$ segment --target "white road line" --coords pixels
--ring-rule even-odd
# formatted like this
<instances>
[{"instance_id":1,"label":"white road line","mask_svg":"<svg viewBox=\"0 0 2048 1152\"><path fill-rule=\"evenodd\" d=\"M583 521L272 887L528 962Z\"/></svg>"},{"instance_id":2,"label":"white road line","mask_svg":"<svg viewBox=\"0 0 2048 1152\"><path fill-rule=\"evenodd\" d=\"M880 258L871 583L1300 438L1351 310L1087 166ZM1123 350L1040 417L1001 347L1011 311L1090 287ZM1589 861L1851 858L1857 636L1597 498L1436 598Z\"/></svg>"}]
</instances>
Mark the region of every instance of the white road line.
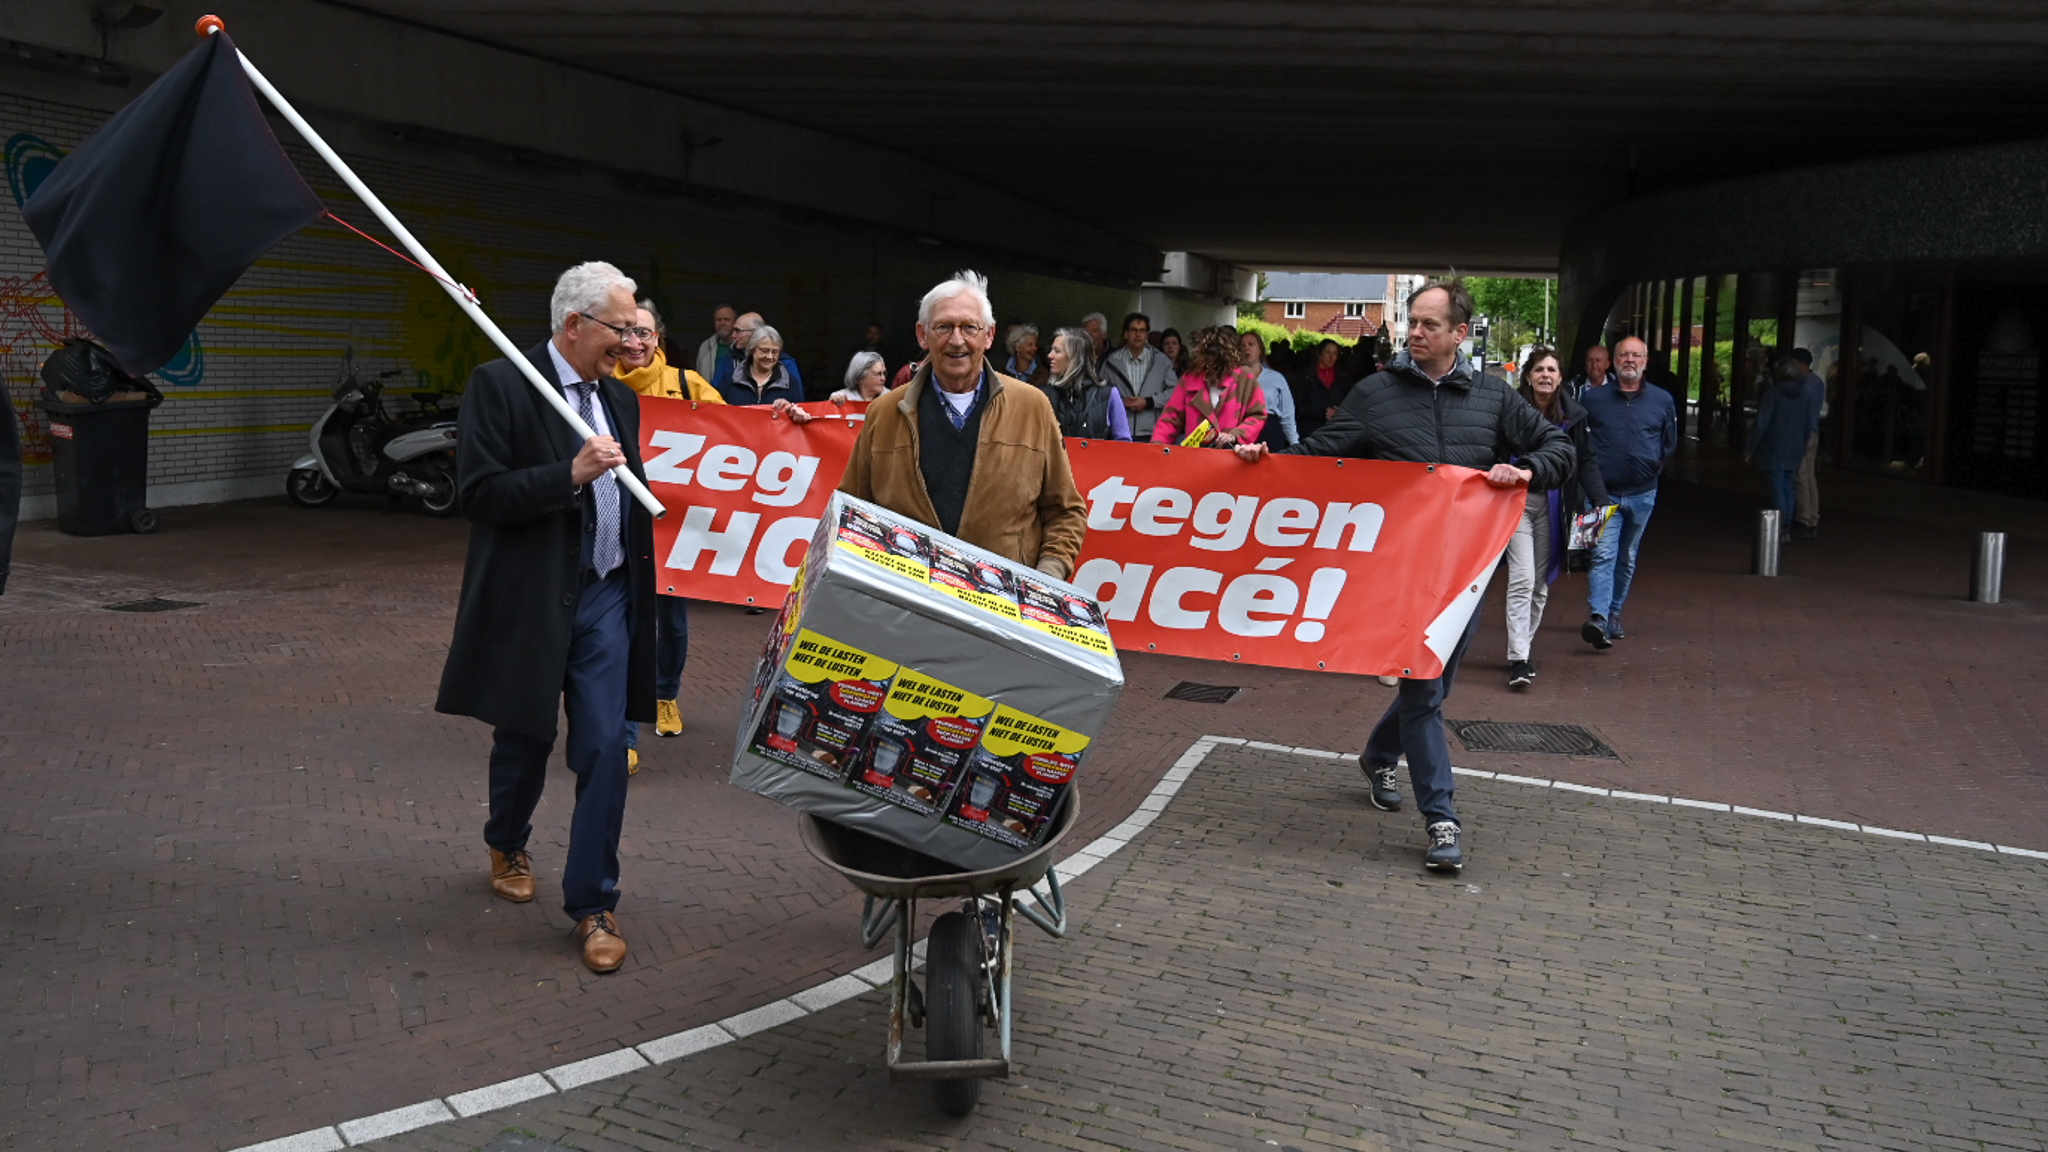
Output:
<instances>
[{"instance_id":1,"label":"white road line","mask_svg":"<svg viewBox=\"0 0 2048 1152\"><path fill-rule=\"evenodd\" d=\"M851 972L723 1020L579 1062L396 1109L239 1148L233 1152L331 1152L422 1127L509 1106L688 1057L801 1018L888 983L894 963L886 957ZM1614 790L1524 776L1453 767L1456 775L1631 801L1658 803L2048 861L2048 852L1699 800ZM1215 747L1225 745L1326 759L1354 759L1348 754L1219 736L1203 736L1192 744L1127 820L1059 861L1057 871L1071 880L1115 854L1158 816Z\"/></svg>"}]
</instances>

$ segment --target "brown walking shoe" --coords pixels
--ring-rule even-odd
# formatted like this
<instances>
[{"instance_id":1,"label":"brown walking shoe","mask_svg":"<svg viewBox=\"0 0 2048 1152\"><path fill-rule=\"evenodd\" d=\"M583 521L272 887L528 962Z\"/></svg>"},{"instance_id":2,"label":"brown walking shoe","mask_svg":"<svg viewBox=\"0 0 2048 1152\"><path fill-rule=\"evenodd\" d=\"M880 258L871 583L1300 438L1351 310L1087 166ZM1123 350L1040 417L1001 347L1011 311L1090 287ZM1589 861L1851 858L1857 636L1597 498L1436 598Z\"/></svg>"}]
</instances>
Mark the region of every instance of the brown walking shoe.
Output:
<instances>
[{"instance_id":1,"label":"brown walking shoe","mask_svg":"<svg viewBox=\"0 0 2048 1152\"><path fill-rule=\"evenodd\" d=\"M491 887L496 894L510 901L522 903L531 901L534 897L534 882L529 854L522 850L507 854L491 848Z\"/></svg>"},{"instance_id":2,"label":"brown walking shoe","mask_svg":"<svg viewBox=\"0 0 2048 1152\"><path fill-rule=\"evenodd\" d=\"M592 971L601 974L616 971L622 964L628 949L612 912L601 912L583 918L574 930L581 942L583 963Z\"/></svg>"},{"instance_id":3,"label":"brown walking shoe","mask_svg":"<svg viewBox=\"0 0 2048 1152\"><path fill-rule=\"evenodd\" d=\"M674 699L657 700L657 718L655 727L656 735L664 737L679 736L684 730L684 724L680 712L678 700Z\"/></svg>"}]
</instances>

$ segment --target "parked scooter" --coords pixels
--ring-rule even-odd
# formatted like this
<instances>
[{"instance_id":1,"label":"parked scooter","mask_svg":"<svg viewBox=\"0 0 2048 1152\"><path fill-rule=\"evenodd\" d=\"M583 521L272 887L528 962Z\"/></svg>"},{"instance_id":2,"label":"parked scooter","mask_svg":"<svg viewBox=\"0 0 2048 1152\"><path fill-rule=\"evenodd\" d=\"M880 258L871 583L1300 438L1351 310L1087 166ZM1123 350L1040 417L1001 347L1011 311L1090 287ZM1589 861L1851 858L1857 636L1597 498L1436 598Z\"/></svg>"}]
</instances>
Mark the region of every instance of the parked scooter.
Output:
<instances>
[{"instance_id":1,"label":"parked scooter","mask_svg":"<svg viewBox=\"0 0 2048 1152\"><path fill-rule=\"evenodd\" d=\"M352 350L345 354L341 377L333 393L334 404L311 426L309 453L295 461L287 479L287 493L299 506L316 507L331 503L341 491L417 499L422 510L437 518L457 512L455 421L442 407L443 392L411 392L416 409L393 418L384 412L384 382L404 374L400 369L365 377L354 368Z\"/></svg>"}]
</instances>

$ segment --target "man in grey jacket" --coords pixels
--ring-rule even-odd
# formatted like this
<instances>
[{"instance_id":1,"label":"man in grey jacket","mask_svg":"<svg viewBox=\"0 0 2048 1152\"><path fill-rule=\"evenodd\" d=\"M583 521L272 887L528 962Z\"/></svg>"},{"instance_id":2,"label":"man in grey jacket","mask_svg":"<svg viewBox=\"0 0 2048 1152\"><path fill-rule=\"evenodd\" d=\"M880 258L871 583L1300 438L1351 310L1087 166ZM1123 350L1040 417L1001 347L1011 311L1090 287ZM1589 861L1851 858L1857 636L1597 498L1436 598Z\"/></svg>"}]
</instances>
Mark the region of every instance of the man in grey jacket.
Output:
<instances>
[{"instance_id":1,"label":"man in grey jacket","mask_svg":"<svg viewBox=\"0 0 2048 1152\"><path fill-rule=\"evenodd\" d=\"M1117 388L1128 411L1132 440L1140 442L1149 441L1160 412L1179 383L1178 377L1167 357L1149 344L1150 320L1144 313L1131 312L1124 319L1121 346L1105 354L1100 369L1104 381Z\"/></svg>"},{"instance_id":2,"label":"man in grey jacket","mask_svg":"<svg viewBox=\"0 0 2048 1152\"><path fill-rule=\"evenodd\" d=\"M737 315L735 308L730 304L720 303L713 312L714 333L701 342L696 351L694 363L695 370L707 382L714 383L719 379L720 369L731 360L731 334Z\"/></svg>"}]
</instances>

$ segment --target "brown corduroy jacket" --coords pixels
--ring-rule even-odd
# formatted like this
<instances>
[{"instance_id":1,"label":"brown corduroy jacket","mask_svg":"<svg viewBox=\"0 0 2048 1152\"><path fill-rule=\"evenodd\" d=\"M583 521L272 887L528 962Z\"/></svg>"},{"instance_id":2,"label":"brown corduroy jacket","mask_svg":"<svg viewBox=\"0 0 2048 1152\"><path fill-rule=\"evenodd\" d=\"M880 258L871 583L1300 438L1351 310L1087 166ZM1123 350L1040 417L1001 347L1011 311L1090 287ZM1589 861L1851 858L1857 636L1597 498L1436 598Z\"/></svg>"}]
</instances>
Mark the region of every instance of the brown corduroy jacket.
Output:
<instances>
[{"instance_id":1,"label":"brown corduroy jacket","mask_svg":"<svg viewBox=\"0 0 2048 1152\"><path fill-rule=\"evenodd\" d=\"M1077 488L1055 414L1040 390L990 370L990 394L982 416L974 466L957 534L961 540L1063 579L1070 578L1086 531L1086 505ZM922 477L918 440L918 405L922 389L931 386L929 365L924 365L906 382L871 403L839 489L936 528L939 520Z\"/></svg>"}]
</instances>

